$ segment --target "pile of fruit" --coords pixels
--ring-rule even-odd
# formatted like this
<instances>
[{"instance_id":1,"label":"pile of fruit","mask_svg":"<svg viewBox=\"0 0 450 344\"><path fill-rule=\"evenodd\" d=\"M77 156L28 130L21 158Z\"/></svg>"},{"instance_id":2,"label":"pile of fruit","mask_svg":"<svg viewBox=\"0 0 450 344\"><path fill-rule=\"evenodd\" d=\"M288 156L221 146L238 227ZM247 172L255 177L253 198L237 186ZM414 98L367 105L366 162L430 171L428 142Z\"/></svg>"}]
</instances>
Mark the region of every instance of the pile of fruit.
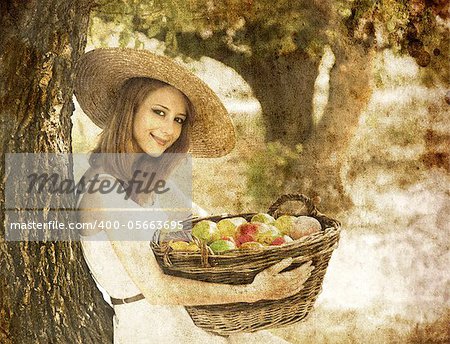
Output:
<instances>
[{"instance_id":1,"label":"pile of fruit","mask_svg":"<svg viewBox=\"0 0 450 344\"><path fill-rule=\"evenodd\" d=\"M283 215L275 220L271 215L264 213L258 213L252 217L250 223L242 217L226 218L221 220L217 223L209 220L203 220L196 223L192 230L192 236L202 242L207 244L214 253L220 253L236 249L259 249L270 246L277 246L289 243L319 231L321 230L321 225L315 218L307 216L297 216ZM170 241L169 246L175 251L200 251L199 246L195 242L175 241Z\"/></svg>"}]
</instances>

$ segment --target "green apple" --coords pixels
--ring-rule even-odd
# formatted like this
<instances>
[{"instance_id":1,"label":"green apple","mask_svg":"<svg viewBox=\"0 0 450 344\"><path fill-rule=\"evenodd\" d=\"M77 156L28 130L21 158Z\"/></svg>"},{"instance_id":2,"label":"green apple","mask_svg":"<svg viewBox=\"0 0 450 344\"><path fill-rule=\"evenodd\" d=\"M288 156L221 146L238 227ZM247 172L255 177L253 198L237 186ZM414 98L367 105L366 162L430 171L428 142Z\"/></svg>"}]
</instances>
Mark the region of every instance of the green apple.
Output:
<instances>
[{"instance_id":1,"label":"green apple","mask_svg":"<svg viewBox=\"0 0 450 344\"><path fill-rule=\"evenodd\" d=\"M274 226L266 224L261 223L259 227L258 231L256 235L256 241L262 244L269 245L278 237L282 235L281 234L279 230Z\"/></svg>"},{"instance_id":2,"label":"green apple","mask_svg":"<svg viewBox=\"0 0 450 344\"><path fill-rule=\"evenodd\" d=\"M171 241L170 240L169 245L172 249L172 250L177 251L184 251L188 250L189 244L189 243L182 241Z\"/></svg>"},{"instance_id":3,"label":"green apple","mask_svg":"<svg viewBox=\"0 0 450 344\"><path fill-rule=\"evenodd\" d=\"M281 216L275 220L274 224L279 230L283 235L288 235L290 232L293 227L294 229L295 222L297 221L297 217L289 215L283 215Z\"/></svg>"},{"instance_id":4,"label":"green apple","mask_svg":"<svg viewBox=\"0 0 450 344\"><path fill-rule=\"evenodd\" d=\"M236 248L235 243L229 240L220 239L220 240L213 241L209 246L212 250L215 253L219 253L235 249Z\"/></svg>"},{"instance_id":5,"label":"green apple","mask_svg":"<svg viewBox=\"0 0 450 344\"><path fill-rule=\"evenodd\" d=\"M186 251L191 251L195 252L200 251L200 249L197 244L193 243L195 242L190 242L188 246L187 248L186 246Z\"/></svg>"},{"instance_id":6,"label":"green apple","mask_svg":"<svg viewBox=\"0 0 450 344\"><path fill-rule=\"evenodd\" d=\"M235 217L233 218L228 218L220 220L217 224L217 227L221 237L234 237L234 236L236 232L236 228L240 225L248 222L242 217Z\"/></svg>"},{"instance_id":7,"label":"green apple","mask_svg":"<svg viewBox=\"0 0 450 344\"><path fill-rule=\"evenodd\" d=\"M217 240L221 237L218 231L217 225L215 222L207 220L203 220L199 222L195 224L195 225L192 229L192 235L204 242L209 243L213 241Z\"/></svg>"},{"instance_id":8,"label":"green apple","mask_svg":"<svg viewBox=\"0 0 450 344\"><path fill-rule=\"evenodd\" d=\"M251 222L257 222L267 224L273 224L275 221L275 219L270 215L266 213L259 213L257 214L256 214L252 217Z\"/></svg>"}]
</instances>

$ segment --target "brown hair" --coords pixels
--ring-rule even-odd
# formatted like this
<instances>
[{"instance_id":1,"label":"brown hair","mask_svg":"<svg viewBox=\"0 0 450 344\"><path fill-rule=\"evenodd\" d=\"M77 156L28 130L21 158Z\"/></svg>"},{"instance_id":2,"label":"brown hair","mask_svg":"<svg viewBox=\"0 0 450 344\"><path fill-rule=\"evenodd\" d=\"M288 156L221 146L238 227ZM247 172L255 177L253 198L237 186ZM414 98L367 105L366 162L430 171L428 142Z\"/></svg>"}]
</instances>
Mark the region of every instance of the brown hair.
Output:
<instances>
[{"instance_id":1,"label":"brown hair","mask_svg":"<svg viewBox=\"0 0 450 344\"><path fill-rule=\"evenodd\" d=\"M126 182L131 179L135 170L156 172L156 180L166 179L185 155L181 154L164 154L168 153L187 153L190 145L190 133L195 114L195 109L187 97L183 93L187 107L187 117L183 125L181 133L177 140L160 156L156 158L145 154L129 154L141 152L133 136L133 126L135 114L140 105L151 92L164 87L172 86L159 80L142 77L129 78L118 91L116 99L109 110L111 114L110 120L100 135L100 139L89 160L91 167L101 167L107 172L117 178ZM144 201L141 195L137 195L132 192L131 198L137 201Z\"/></svg>"}]
</instances>

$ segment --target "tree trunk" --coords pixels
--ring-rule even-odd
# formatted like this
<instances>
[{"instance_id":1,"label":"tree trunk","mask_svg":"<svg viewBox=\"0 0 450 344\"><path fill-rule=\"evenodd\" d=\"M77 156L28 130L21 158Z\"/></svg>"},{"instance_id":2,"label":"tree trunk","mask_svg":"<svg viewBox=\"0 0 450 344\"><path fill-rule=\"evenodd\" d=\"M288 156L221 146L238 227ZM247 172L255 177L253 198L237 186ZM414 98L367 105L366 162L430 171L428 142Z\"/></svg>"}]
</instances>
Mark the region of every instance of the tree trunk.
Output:
<instances>
[{"instance_id":1,"label":"tree trunk","mask_svg":"<svg viewBox=\"0 0 450 344\"><path fill-rule=\"evenodd\" d=\"M312 102L314 90L314 83L318 73L318 63L310 58L306 53L299 50L282 56L269 55L248 57L229 50L224 43L221 34L204 40L192 33L179 34L177 38L179 51L193 58L198 58L204 55L215 59L234 69L243 77L253 90L255 97L260 101L266 132L266 141L279 141L284 144L292 147L308 138L312 130Z\"/></svg>"},{"instance_id":2,"label":"tree trunk","mask_svg":"<svg viewBox=\"0 0 450 344\"><path fill-rule=\"evenodd\" d=\"M312 104L314 89L314 83L318 73L318 63L314 61L304 52L298 50L287 55L278 57L251 58L243 64L233 66L243 77L248 83L261 104L266 131L266 141L278 141L285 145L292 147L303 142L311 135L313 127L312 115L313 113Z\"/></svg>"},{"instance_id":3,"label":"tree trunk","mask_svg":"<svg viewBox=\"0 0 450 344\"><path fill-rule=\"evenodd\" d=\"M84 51L90 9L89 0L47 0L33 1L5 0L0 3L0 14L2 30L0 37L0 115L1 130L0 134L2 159L6 153L34 152L71 152L72 81L74 64ZM101 343L112 342L111 311L103 300L92 279L83 258L79 242L72 241L46 242L26 241L14 242L5 240L5 186L3 182L0 186L1 213L0 248L0 343ZM72 167L70 159L66 159L66 163L59 165L55 171L65 178L72 178ZM76 220L73 213L56 212L56 220ZM0 178L4 181L13 171L7 171L4 159L0 169ZM74 196L69 199L56 199L56 207L67 207L66 202L74 203ZM16 198L23 197L23 190L16 187L13 193Z\"/></svg>"},{"instance_id":4,"label":"tree trunk","mask_svg":"<svg viewBox=\"0 0 450 344\"><path fill-rule=\"evenodd\" d=\"M357 128L360 116L370 98L371 92L370 78L372 55L360 47L341 42L333 48L336 60L335 65L330 74L330 85L329 100L323 116L316 127L313 123L313 108L314 84L318 74L318 63L312 60L304 53L298 51L278 59L264 61L252 60L233 66L244 78L249 83L262 106L267 133L266 141L278 141L291 147L301 143L304 149L300 154L299 163L293 175L286 176L284 192L288 193L299 192L312 196L321 196L323 204L319 207L327 211L338 211L349 208L352 204L350 198L346 196L342 184L340 172L346 150Z\"/></svg>"},{"instance_id":5,"label":"tree trunk","mask_svg":"<svg viewBox=\"0 0 450 344\"><path fill-rule=\"evenodd\" d=\"M292 181L286 187L296 187L311 196L319 195L324 202L321 208L333 211L347 209L352 203L343 190L340 172L343 161L346 157L345 153L358 125L360 116L371 96L371 86L370 82L372 53L364 50L361 46L350 45L343 42L333 48L336 59L335 67L331 70L329 100L325 112L320 122L306 142L302 153L300 163Z\"/></svg>"}]
</instances>

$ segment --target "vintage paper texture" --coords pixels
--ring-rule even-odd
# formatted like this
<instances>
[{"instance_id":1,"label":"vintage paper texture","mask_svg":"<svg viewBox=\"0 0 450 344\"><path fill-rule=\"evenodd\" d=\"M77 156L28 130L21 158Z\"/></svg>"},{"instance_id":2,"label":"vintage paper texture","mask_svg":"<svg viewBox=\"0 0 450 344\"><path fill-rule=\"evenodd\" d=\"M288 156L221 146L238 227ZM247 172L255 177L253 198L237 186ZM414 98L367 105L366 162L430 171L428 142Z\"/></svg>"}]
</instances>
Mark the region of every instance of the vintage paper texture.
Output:
<instances>
[{"instance_id":1,"label":"vintage paper texture","mask_svg":"<svg viewBox=\"0 0 450 344\"><path fill-rule=\"evenodd\" d=\"M449 341L449 295L450 285L448 240L450 227L449 126L448 83L426 83L423 77L424 71L411 56L397 54L387 47L370 52L371 65L366 65L370 90L361 89L359 105L356 124L345 146L333 158L341 163L339 173L343 187L341 191L351 202L349 207L330 206L322 212L330 212L344 224L339 247L332 256L321 293L313 311L306 321L271 332L291 343L443 343ZM261 111L261 101L243 77L226 65L208 57L190 61L188 65L216 91L229 109L237 130L237 146L230 155L217 159L198 159L194 161L194 200L210 214L265 211L274 198L261 191L263 201L255 196L258 183L262 189L268 184L265 176L254 171L265 171L282 192L298 192L315 178L325 181L329 166L317 172L322 175L301 175L299 184L292 183L283 168L287 164L296 164L296 155L303 150L267 140L267 121ZM313 88L312 111L313 126L320 126L330 101L337 102L331 79L336 76L336 68L353 68L351 64L337 62L333 47L325 46L317 67ZM77 107L73 120L74 152L89 152L99 131ZM165 44L139 35L139 39L147 48L162 51ZM106 43L110 46L119 46L118 30L109 25L111 39ZM345 75L349 84L358 82L360 70L356 67ZM325 203L335 190L328 192L325 185L318 193ZM98 44L95 31L91 34L89 50ZM279 122L287 121L295 127L296 117L291 115ZM346 117L347 113L334 102L334 107ZM303 94L293 83L291 92ZM299 135L298 143L304 142Z\"/></svg>"}]
</instances>

